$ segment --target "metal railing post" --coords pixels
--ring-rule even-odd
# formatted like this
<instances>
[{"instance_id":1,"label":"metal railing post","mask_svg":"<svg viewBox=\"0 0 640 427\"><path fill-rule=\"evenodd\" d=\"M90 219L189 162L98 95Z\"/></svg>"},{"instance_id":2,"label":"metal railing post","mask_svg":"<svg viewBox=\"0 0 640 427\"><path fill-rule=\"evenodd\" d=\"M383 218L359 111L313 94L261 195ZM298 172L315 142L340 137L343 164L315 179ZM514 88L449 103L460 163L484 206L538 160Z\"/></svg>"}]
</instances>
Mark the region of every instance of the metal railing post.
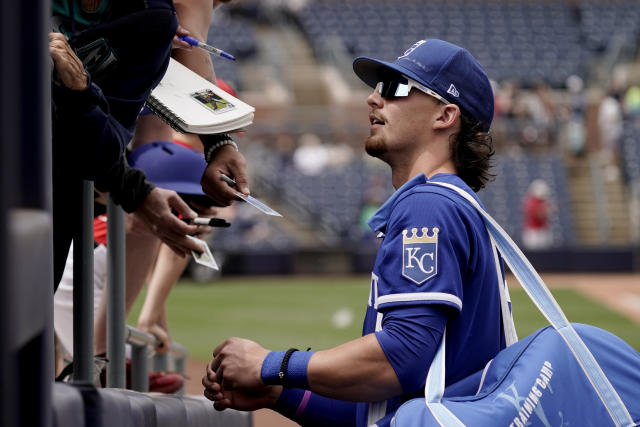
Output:
<instances>
[{"instance_id":1,"label":"metal railing post","mask_svg":"<svg viewBox=\"0 0 640 427\"><path fill-rule=\"evenodd\" d=\"M107 387L124 388L126 384L125 343L126 312L125 307L126 282L125 259L125 215L123 210L113 202L109 195L107 207L107 292L107 320L106 324L107 340L107 356L109 363L107 370Z\"/></svg>"},{"instance_id":2,"label":"metal railing post","mask_svg":"<svg viewBox=\"0 0 640 427\"><path fill-rule=\"evenodd\" d=\"M173 369L174 371L183 375L185 374L185 369L186 359L188 355L188 350L182 345L180 343L172 342L171 345L171 352L173 363Z\"/></svg>"},{"instance_id":3,"label":"metal railing post","mask_svg":"<svg viewBox=\"0 0 640 427\"><path fill-rule=\"evenodd\" d=\"M73 242L73 325L74 331L73 344L74 360L73 381L92 382L94 367L93 355L94 343L94 318L93 311L94 307L93 276L93 203L94 195L92 182L83 180L78 184L79 208L73 214L81 216L75 225Z\"/></svg>"},{"instance_id":4,"label":"metal railing post","mask_svg":"<svg viewBox=\"0 0 640 427\"><path fill-rule=\"evenodd\" d=\"M158 354L156 353L153 357L153 371L167 371L168 369L168 355L167 353L163 354Z\"/></svg>"},{"instance_id":5,"label":"metal railing post","mask_svg":"<svg viewBox=\"0 0 640 427\"><path fill-rule=\"evenodd\" d=\"M185 375L186 366L186 358L188 353L187 349L180 344L176 342L172 343L173 365L173 370L183 376ZM182 396L185 392L185 385L183 385L181 389L175 394Z\"/></svg>"},{"instance_id":6,"label":"metal railing post","mask_svg":"<svg viewBox=\"0 0 640 427\"><path fill-rule=\"evenodd\" d=\"M132 375L132 389L138 391L148 391L149 383L148 370L149 348L154 349L160 343L154 335L141 331L126 324L126 342L132 346L132 362L131 367ZM172 342L170 351L173 361L173 369L177 372L184 376L185 368L185 362L188 352L186 348L178 343ZM169 355L165 354L162 358L158 358L154 357L154 370L167 370ZM177 394L183 395L184 391L184 386ZM162 367L157 366L156 363L160 363Z\"/></svg>"},{"instance_id":7,"label":"metal railing post","mask_svg":"<svg viewBox=\"0 0 640 427\"><path fill-rule=\"evenodd\" d=\"M149 388L148 365L148 357L149 359L148 347L155 348L156 338L151 334L139 330L125 324L126 337L125 341L130 344L132 349L131 362L131 372L132 382L131 387L133 390L146 392Z\"/></svg>"},{"instance_id":8,"label":"metal railing post","mask_svg":"<svg viewBox=\"0 0 640 427\"><path fill-rule=\"evenodd\" d=\"M132 344L131 361L132 361L131 368L131 389L136 391L145 392L149 391L148 360L147 345L136 345Z\"/></svg>"}]
</instances>

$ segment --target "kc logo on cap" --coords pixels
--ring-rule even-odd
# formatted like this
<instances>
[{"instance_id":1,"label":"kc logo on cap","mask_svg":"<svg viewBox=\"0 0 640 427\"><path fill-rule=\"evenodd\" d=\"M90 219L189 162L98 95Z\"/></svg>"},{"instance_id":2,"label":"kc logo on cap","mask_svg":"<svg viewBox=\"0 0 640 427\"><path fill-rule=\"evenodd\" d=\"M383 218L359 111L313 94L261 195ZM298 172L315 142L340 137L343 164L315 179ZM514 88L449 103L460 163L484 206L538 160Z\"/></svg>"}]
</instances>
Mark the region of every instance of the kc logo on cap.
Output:
<instances>
[{"instance_id":1,"label":"kc logo on cap","mask_svg":"<svg viewBox=\"0 0 640 427\"><path fill-rule=\"evenodd\" d=\"M403 55L399 56L398 59L405 57L409 55L417 48L421 45L427 41L425 40L420 40L412 45L412 46L403 53Z\"/></svg>"}]
</instances>

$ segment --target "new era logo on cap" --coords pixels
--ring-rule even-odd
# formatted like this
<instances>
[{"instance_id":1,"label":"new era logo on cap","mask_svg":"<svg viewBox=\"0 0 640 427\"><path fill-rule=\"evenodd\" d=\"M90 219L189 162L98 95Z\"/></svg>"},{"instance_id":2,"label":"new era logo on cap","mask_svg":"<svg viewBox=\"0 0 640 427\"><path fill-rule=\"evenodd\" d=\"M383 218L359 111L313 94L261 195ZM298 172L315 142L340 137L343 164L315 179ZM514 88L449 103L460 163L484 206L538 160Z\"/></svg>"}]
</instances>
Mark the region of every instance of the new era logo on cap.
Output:
<instances>
[{"instance_id":1,"label":"new era logo on cap","mask_svg":"<svg viewBox=\"0 0 640 427\"><path fill-rule=\"evenodd\" d=\"M460 94L459 93L457 89L454 85L455 84L451 84L448 89L447 92L455 97L459 97Z\"/></svg>"}]
</instances>

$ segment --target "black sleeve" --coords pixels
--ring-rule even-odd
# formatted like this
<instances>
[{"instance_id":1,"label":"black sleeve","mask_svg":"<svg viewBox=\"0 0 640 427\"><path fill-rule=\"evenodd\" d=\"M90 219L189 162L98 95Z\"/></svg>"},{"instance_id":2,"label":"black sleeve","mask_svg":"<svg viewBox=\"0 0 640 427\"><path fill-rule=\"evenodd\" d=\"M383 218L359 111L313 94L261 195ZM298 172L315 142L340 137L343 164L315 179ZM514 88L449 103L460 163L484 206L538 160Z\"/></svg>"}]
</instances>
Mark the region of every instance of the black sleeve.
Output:
<instances>
[{"instance_id":1,"label":"black sleeve","mask_svg":"<svg viewBox=\"0 0 640 427\"><path fill-rule=\"evenodd\" d=\"M92 82L89 75L89 84L85 90L75 91L67 88L57 83L52 84L52 97L54 112L56 149L67 158L81 159L82 161L72 162L76 173L84 179L95 180L106 173L118 163L121 154L132 137L134 127L126 128L111 115L110 106L101 89Z\"/></svg>"},{"instance_id":2,"label":"black sleeve","mask_svg":"<svg viewBox=\"0 0 640 427\"><path fill-rule=\"evenodd\" d=\"M141 204L154 187L146 178L143 170L133 168L127 164L125 155L123 153L118 162L109 169L103 176L99 176L95 181L96 188L100 191L109 192L115 203L119 205L128 213L134 212Z\"/></svg>"}]
</instances>

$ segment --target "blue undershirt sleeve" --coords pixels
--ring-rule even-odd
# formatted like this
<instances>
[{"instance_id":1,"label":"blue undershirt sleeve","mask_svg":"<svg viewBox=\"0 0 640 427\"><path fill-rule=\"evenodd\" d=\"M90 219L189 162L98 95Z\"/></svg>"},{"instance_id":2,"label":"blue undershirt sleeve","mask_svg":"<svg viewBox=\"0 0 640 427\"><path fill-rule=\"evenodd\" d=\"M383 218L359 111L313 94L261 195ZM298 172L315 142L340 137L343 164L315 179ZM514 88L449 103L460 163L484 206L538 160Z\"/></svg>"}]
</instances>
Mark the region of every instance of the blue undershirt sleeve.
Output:
<instances>
[{"instance_id":1,"label":"blue undershirt sleeve","mask_svg":"<svg viewBox=\"0 0 640 427\"><path fill-rule=\"evenodd\" d=\"M381 331L376 332L376 336L380 345L396 374L405 394L415 393L423 387L428 369L435 354L444 332L450 311L445 305L426 304L426 305L403 306L394 308L384 313Z\"/></svg>"},{"instance_id":2,"label":"blue undershirt sleeve","mask_svg":"<svg viewBox=\"0 0 640 427\"><path fill-rule=\"evenodd\" d=\"M278 401L273 409L303 426L351 426L355 425L356 419L356 409L357 403L328 398L302 389L291 388L291 389L284 388ZM308 393L307 401L303 403L305 399L305 393Z\"/></svg>"}]
</instances>

